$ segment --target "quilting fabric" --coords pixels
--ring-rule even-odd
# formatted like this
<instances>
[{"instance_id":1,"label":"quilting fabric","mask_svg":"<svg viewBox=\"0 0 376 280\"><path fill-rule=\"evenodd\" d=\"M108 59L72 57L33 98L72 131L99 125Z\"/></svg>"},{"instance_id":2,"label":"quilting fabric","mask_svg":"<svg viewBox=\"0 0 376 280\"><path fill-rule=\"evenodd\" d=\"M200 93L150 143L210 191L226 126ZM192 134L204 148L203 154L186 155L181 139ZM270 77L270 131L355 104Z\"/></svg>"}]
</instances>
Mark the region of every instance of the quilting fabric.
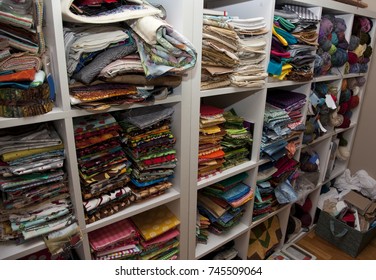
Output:
<instances>
[{"instance_id":1,"label":"quilting fabric","mask_svg":"<svg viewBox=\"0 0 376 280\"><path fill-rule=\"evenodd\" d=\"M248 253L247 254L247 259L253 259L262 260L268 257L269 254L272 253L273 248L278 245L282 237L282 234L279 222L278 216L275 215L271 218L270 218L264 222L252 229L249 241Z\"/></svg>"}]
</instances>

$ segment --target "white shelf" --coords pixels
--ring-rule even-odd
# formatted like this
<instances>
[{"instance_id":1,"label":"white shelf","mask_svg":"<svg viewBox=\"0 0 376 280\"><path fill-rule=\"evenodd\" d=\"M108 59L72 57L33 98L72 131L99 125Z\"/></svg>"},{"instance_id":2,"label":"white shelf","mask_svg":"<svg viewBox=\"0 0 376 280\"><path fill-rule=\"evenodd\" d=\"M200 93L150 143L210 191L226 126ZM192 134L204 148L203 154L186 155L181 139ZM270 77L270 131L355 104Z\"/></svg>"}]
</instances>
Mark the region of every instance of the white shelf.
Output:
<instances>
[{"instance_id":1,"label":"white shelf","mask_svg":"<svg viewBox=\"0 0 376 280\"><path fill-rule=\"evenodd\" d=\"M234 239L248 231L248 227L245 225L240 223L233 228L227 232L222 234L223 235L217 235L210 233L208 237L208 243L206 244L197 244L196 249L196 259L198 259L208 254L221 246Z\"/></svg>"},{"instance_id":2,"label":"white shelf","mask_svg":"<svg viewBox=\"0 0 376 280\"><path fill-rule=\"evenodd\" d=\"M257 163L253 162L254 161L249 161L231 168L223 171L220 173L213 176L209 178L203 179L197 183L197 190L213 184L245 171L247 171L257 166Z\"/></svg>"},{"instance_id":3,"label":"white shelf","mask_svg":"<svg viewBox=\"0 0 376 280\"><path fill-rule=\"evenodd\" d=\"M37 252L46 248L46 246L42 238L35 238L35 239L28 241L22 244L16 245L15 242L11 241L5 242L0 243L0 249L1 259L8 260L6 259L12 260L21 258L33 253Z\"/></svg>"},{"instance_id":4,"label":"white shelf","mask_svg":"<svg viewBox=\"0 0 376 280\"><path fill-rule=\"evenodd\" d=\"M200 94L201 97L206 97L215 96L224 95L242 92L256 92L264 89L264 87L262 88L252 89L254 88L245 88L229 87L225 87L227 88L222 88L207 90L201 91Z\"/></svg>"},{"instance_id":5,"label":"white shelf","mask_svg":"<svg viewBox=\"0 0 376 280\"><path fill-rule=\"evenodd\" d=\"M283 211L284 211L291 206L290 204L287 204L283 205L276 210L263 217L258 219L258 220L252 222L251 224L251 228L253 228L267 220L272 217Z\"/></svg>"}]
</instances>

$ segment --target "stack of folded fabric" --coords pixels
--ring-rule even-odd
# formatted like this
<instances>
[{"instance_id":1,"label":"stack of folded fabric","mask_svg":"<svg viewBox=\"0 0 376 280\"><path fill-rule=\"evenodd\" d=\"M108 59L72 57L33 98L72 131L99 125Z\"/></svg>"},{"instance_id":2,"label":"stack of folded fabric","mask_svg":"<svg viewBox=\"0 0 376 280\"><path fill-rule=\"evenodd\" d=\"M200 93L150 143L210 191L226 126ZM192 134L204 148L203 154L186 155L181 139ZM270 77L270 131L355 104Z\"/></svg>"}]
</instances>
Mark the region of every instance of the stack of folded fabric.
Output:
<instances>
[{"instance_id":1,"label":"stack of folded fabric","mask_svg":"<svg viewBox=\"0 0 376 280\"><path fill-rule=\"evenodd\" d=\"M45 52L46 48L42 25L43 21L43 0L37 0L35 1L8 1L1 3L0 20L0 111L0 117L29 117L44 114L51 111L53 107L54 91L51 85L52 81L48 56Z\"/></svg>"},{"instance_id":2,"label":"stack of folded fabric","mask_svg":"<svg viewBox=\"0 0 376 280\"><path fill-rule=\"evenodd\" d=\"M203 15L202 62L201 85L201 90L211 89L225 87L231 85L230 75L239 64L240 61L237 55L239 40L237 33L229 23L228 24L229 17L225 16Z\"/></svg>"},{"instance_id":3,"label":"stack of folded fabric","mask_svg":"<svg viewBox=\"0 0 376 280\"><path fill-rule=\"evenodd\" d=\"M271 59L268 66L268 73L281 80L308 81L312 79L313 75L313 63L316 57L313 53L316 49L318 35L316 31L316 26L319 21L316 15L311 12L308 8L292 5L284 5L279 9L275 10L274 22L272 30L273 35L272 42Z\"/></svg>"},{"instance_id":4,"label":"stack of folded fabric","mask_svg":"<svg viewBox=\"0 0 376 280\"><path fill-rule=\"evenodd\" d=\"M270 157L271 159L276 160L287 152L293 155L295 152L295 146L294 142L297 136L304 131L305 127L302 121L302 110L306 101L306 96L303 94L295 92L282 90L270 91L267 96L267 104L264 119L264 128L262 142L262 153Z\"/></svg>"},{"instance_id":5,"label":"stack of folded fabric","mask_svg":"<svg viewBox=\"0 0 376 280\"><path fill-rule=\"evenodd\" d=\"M267 76L265 63L266 53L266 37L265 35L268 31L266 27L266 23L263 17L259 17L255 18L243 19L230 18L227 23L235 30L238 36L238 42L237 56L239 59L239 63L230 76L231 81L231 85L239 87L259 88L265 85L265 79Z\"/></svg>"},{"instance_id":6,"label":"stack of folded fabric","mask_svg":"<svg viewBox=\"0 0 376 280\"><path fill-rule=\"evenodd\" d=\"M349 44L346 38L345 32L347 28L346 23L343 18L336 17L333 15L328 14L322 16L320 26L319 37L318 41L319 45L319 49L318 49L314 67L314 72L315 76L321 76L326 75L331 73L331 67L339 67L344 66L348 59L347 51Z\"/></svg>"},{"instance_id":7,"label":"stack of folded fabric","mask_svg":"<svg viewBox=\"0 0 376 280\"><path fill-rule=\"evenodd\" d=\"M0 188L2 196L0 214L1 220L0 241L16 239L20 241L26 241L38 236L44 236L49 235L50 245L53 240L53 236L73 235L79 232L72 209L66 175L63 169L65 156L63 143L53 126L49 124L36 124L27 126L1 130L0 135L0 175ZM51 253L59 253L62 247L54 247Z\"/></svg>"},{"instance_id":8,"label":"stack of folded fabric","mask_svg":"<svg viewBox=\"0 0 376 280\"><path fill-rule=\"evenodd\" d=\"M88 233L89 242L92 255L92 258L98 260L132 259L134 259L137 255L141 253L140 244L140 238L138 230L130 219L125 219Z\"/></svg>"},{"instance_id":9,"label":"stack of folded fabric","mask_svg":"<svg viewBox=\"0 0 376 280\"><path fill-rule=\"evenodd\" d=\"M126 185L129 181L130 166L131 164L121 146L121 141L120 134L121 128L112 115L108 113L102 113L100 114L81 117L73 119L75 138L76 150L81 183L81 188L83 199L83 203L86 215L85 219L87 223L91 223L120 211L129 205L133 199L131 189Z\"/></svg>"},{"instance_id":10,"label":"stack of folded fabric","mask_svg":"<svg viewBox=\"0 0 376 280\"><path fill-rule=\"evenodd\" d=\"M355 16L353 25L352 29L352 33L349 44L348 51L348 58L349 68L348 73L366 73L368 69L368 64L372 55L371 38L370 34L373 27L373 21L367 17L359 16Z\"/></svg>"},{"instance_id":11,"label":"stack of folded fabric","mask_svg":"<svg viewBox=\"0 0 376 280\"><path fill-rule=\"evenodd\" d=\"M222 126L226 133L221 141L222 150L225 154L224 157L225 161L223 164L223 170L227 169L234 166L238 165L244 162L249 161L250 152L252 147L252 135L250 131L250 123L245 127L244 123L246 122L243 118L237 115L234 109L224 112L223 115L226 121Z\"/></svg>"},{"instance_id":12,"label":"stack of folded fabric","mask_svg":"<svg viewBox=\"0 0 376 280\"><path fill-rule=\"evenodd\" d=\"M272 177L272 176L277 170L277 169L272 162L270 162L260 166L258 172L257 176L257 180L255 192L255 197L253 213L252 220L255 221L265 216L274 211L275 207L276 207L277 203L274 193L274 189L269 181Z\"/></svg>"},{"instance_id":13,"label":"stack of folded fabric","mask_svg":"<svg viewBox=\"0 0 376 280\"><path fill-rule=\"evenodd\" d=\"M122 140L126 154L132 163L131 181L130 185L136 201L141 200L162 194L172 186L171 180L177 163L176 152L174 145L176 140L171 130L172 116L174 112L173 108L160 105L113 113L122 128Z\"/></svg>"},{"instance_id":14,"label":"stack of folded fabric","mask_svg":"<svg viewBox=\"0 0 376 280\"><path fill-rule=\"evenodd\" d=\"M220 125L226 121L223 115L224 110L210 105L206 105L202 104L200 108L200 131L199 140L198 171L198 175L199 179L214 175L219 172L223 169L224 158L225 154L221 145L221 142L226 133Z\"/></svg>"},{"instance_id":15,"label":"stack of folded fabric","mask_svg":"<svg viewBox=\"0 0 376 280\"><path fill-rule=\"evenodd\" d=\"M144 260L174 260L178 258L179 250L179 242L178 238L180 234L178 227L180 223L179 219L173 214L166 205L162 205L155 208L131 217L131 219L140 234L140 246L141 252L137 257L137 259Z\"/></svg>"},{"instance_id":16,"label":"stack of folded fabric","mask_svg":"<svg viewBox=\"0 0 376 280\"><path fill-rule=\"evenodd\" d=\"M196 243L199 244L207 244L208 240L208 237L209 233L208 229L210 225L210 220L206 217L198 213L197 215L196 230Z\"/></svg>"},{"instance_id":17,"label":"stack of folded fabric","mask_svg":"<svg viewBox=\"0 0 376 280\"><path fill-rule=\"evenodd\" d=\"M242 173L207 187L200 191L198 195L198 209L200 214L208 218L210 222L209 231L216 234L220 234L229 230L238 223L245 210L245 204L253 198L253 192L252 188L244 183L242 182L248 177L247 173Z\"/></svg>"}]
</instances>

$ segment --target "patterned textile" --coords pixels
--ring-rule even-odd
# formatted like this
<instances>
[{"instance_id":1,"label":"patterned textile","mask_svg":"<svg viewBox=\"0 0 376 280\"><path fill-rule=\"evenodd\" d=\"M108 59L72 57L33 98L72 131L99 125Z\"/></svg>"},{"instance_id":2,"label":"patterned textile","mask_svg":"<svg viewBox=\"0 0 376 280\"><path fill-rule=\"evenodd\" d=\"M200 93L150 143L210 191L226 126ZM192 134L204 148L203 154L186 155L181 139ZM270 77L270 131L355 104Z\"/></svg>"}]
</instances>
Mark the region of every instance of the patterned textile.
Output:
<instances>
[{"instance_id":1,"label":"patterned textile","mask_svg":"<svg viewBox=\"0 0 376 280\"><path fill-rule=\"evenodd\" d=\"M118 222L116 222L102 228L88 233L89 240L90 246L93 250L98 251L102 251L108 248L112 245L124 240L136 238L138 236L137 229L129 219L125 219Z\"/></svg>"},{"instance_id":2,"label":"patterned textile","mask_svg":"<svg viewBox=\"0 0 376 280\"><path fill-rule=\"evenodd\" d=\"M136 215L131 217L131 219L134 223L138 229L142 236L145 241L148 241L174 228L180 224L180 222L176 216L164 205L162 205L155 208Z\"/></svg>"},{"instance_id":3,"label":"patterned textile","mask_svg":"<svg viewBox=\"0 0 376 280\"><path fill-rule=\"evenodd\" d=\"M249 243L248 251L247 255L247 259L253 259L262 260L266 258L272 251L274 247L278 245L282 237L282 234L279 222L278 216L274 215L273 217L260 224L253 228L252 227Z\"/></svg>"},{"instance_id":4,"label":"patterned textile","mask_svg":"<svg viewBox=\"0 0 376 280\"><path fill-rule=\"evenodd\" d=\"M6 71L13 70L17 71L29 69L34 69L37 71L41 70L42 65L42 61L40 57L36 55L29 54L26 52L22 52L18 53L15 53L11 55L5 59L1 61L0 62L0 71Z\"/></svg>"}]
</instances>

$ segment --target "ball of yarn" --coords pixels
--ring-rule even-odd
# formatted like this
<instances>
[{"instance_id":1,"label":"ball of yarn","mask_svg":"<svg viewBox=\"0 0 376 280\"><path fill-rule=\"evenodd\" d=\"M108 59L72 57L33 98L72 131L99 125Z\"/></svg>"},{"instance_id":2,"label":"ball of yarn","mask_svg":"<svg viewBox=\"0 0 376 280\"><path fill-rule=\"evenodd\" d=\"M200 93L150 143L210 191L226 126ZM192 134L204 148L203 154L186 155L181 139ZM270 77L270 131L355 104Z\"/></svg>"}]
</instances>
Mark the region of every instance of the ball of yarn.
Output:
<instances>
[{"instance_id":1,"label":"ball of yarn","mask_svg":"<svg viewBox=\"0 0 376 280\"><path fill-rule=\"evenodd\" d=\"M350 64L351 65L356 64L358 60L358 56L353 52L351 52L349 51L347 55L348 55L348 61Z\"/></svg>"},{"instance_id":2,"label":"ball of yarn","mask_svg":"<svg viewBox=\"0 0 376 280\"><path fill-rule=\"evenodd\" d=\"M349 44L348 49L349 51L353 51L357 48L360 43L360 38L354 35L351 35Z\"/></svg>"},{"instance_id":3,"label":"ball of yarn","mask_svg":"<svg viewBox=\"0 0 376 280\"><path fill-rule=\"evenodd\" d=\"M325 39L327 40L322 41L321 46L320 44L321 49L325 52L328 52L331 48L333 46L332 42L328 39Z\"/></svg>"},{"instance_id":4,"label":"ball of yarn","mask_svg":"<svg viewBox=\"0 0 376 280\"><path fill-rule=\"evenodd\" d=\"M338 40L338 42L348 41L346 40L346 36L345 32L336 32Z\"/></svg>"},{"instance_id":5,"label":"ball of yarn","mask_svg":"<svg viewBox=\"0 0 376 280\"><path fill-rule=\"evenodd\" d=\"M364 50L363 56L366 58L370 58L372 54L372 48L371 46L367 46L365 52Z\"/></svg>"},{"instance_id":6,"label":"ball of yarn","mask_svg":"<svg viewBox=\"0 0 376 280\"><path fill-rule=\"evenodd\" d=\"M351 90L347 88L343 91L341 91L340 100L340 104L344 103L349 101L351 97Z\"/></svg>"},{"instance_id":7,"label":"ball of yarn","mask_svg":"<svg viewBox=\"0 0 376 280\"><path fill-rule=\"evenodd\" d=\"M344 102L340 104L338 113L342 115L343 115L348 111L349 107L349 102Z\"/></svg>"},{"instance_id":8,"label":"ball of yarn","mask_svg":"<svg viewBox=\"0 0 376 280\"><path fill-rule=\"evenodd\" d=\"M339 41L338 38L337 34L334 32L332 32L332 36L331 39L332 45L333 43L336 47L337 46Z\"/></svg>"},{"instance_id":9,"label":"ball of yarn","mask_svg":"<svg viewBox=\"0 0 376 280\"><path fill-rule=\"evenodd\" d=\"M359 64L359 73L366 73L368 70L368 64Z\"/></svg>"},{"instance_id":10,"label":"ball of yarn","mask_svg":"<svg viewBox=\"0 0 376 280\"><path fill-rule=\"evenodd\" d=\"M344 119L343 115L339 114L338 113L338 109L336 110L330 114L330 122L333 127L340 127L338 126L342 125Z\"/></svg>"},{"instance_id":11,"label":"ball of yarn","mask_svg":"<svg viewBox=\"0 0 376 280\"><path fill-rule=\"evenodd\" d=\"M373 25L371 20L366 17L361 17L359 18L360 22L360 31L362 32L366 32L366 33L370 31L371 30Z\"/></svg>"},{"instance_id":12,"label":"ball of yarn","mask_svg":"<svg viewBox=\"0 0 376 280\"><path fill-rule=\"evenodd\" d=\"M347 41L347 40L343 41L342 41L338 43L337 47L343 49L343 50L347 50L349 46L348 42Z\"/></svg>"},{"instance_id":13,"label":"ball of yarn","mask_svg":"<svg viewBox=\"0 0 376 280\"><path fill-rule=\"evenodd\" d=\"M368 57L361 56L363 57L359 57L358 62L362 64L368 64L370 62L370 58Z\"/></svg>"},{"instance_id":14,"label":"ball of yarn","mask_svg":"<svg viewBox=\"0 0 376 280\"><path fill-rule=\"evenodd\" d=\"M341 147L338 147L338 152L337 156L340 158L338 159L345 160L349 159L350 155L350 152L347 147L343 146L339 146Z\"/></svg>"},{"instance_id":15,"label":"ball of yarn","mask_svg":"<svg viewBox=\"0 0 376 280\"><path fill-rule=\"evenodd\" d=\"M341 91L345 91L343 90L347 89L348 85L348 79L343 79L341 85Z\"/></svg>"},{"instance_id":16,"label":"ball of yarn","mask_svg":"<svg viewBox=\"0 0 376 280\"><path fill-rule=\"evenodd\" d=\"M311 225L312 221L312 216L311 218L310 214L306 213L304 213L301 217L300 219L302 224L302 227L309 227Z\"/></svg>"},{"instance_id":17,"label":"ball of yarn","mask_svg":"<svg viewBox=\"0 0 376 280\"><path fill-rule=\"evenodd\" d=\"M350 73L361 73L361 71L360 64L356 63L354 64L350 64L349 74Z\"/></svg>"},{"instance_id":18,"label":"ball of yarn","mask_svg":"<svg viewBox=\"0 0 376 280\"><path fill-rule=\"evenodd\" d=\"M332 54L331 59L332 66L336 67L340 67L344 65L347 62L348 58L348 54L346 50L338 48L336 52Z\"/></svg>"},{"instance_id":19,"label":"ball of yarn","mask_svg":"<svg viewBox=\"0 0 376 280\"><path fill-rule=\"evenodd\" d=\"M339 139L339 146L347 146L348 145L348 141L344 138L341 136Z\"/></svg>"},{"instance_id":20,"label":"ball of yarn","mask_svg":"<svg viewBox=\"0 0 376 280\"><path fill-rule=\"evenodd\" d=\"M350 110L356 108L359 104L360 100L358 95L353 96L355 95L353 95L348 102L349 108Z\"/></svg>"},{"instance_id":21,"label":"ball of yarn","mask_svg":"<svg viewBox=\"0 0 376 280\"><path fill-rule=\"evenodd\" d=\"M305 130L305 134L313 134L315 130L315 128L312 122L308 121L307 123L306 121Z\"/></svg>"},{"instance_id":22,"label":"ball of yarn","mask_svg":"<svg viewBox=\"0 0 376 280\"><path fill-rule=\"evenodd\" d=\"M328 92L328 85L325 83L316 83L314 87L314 91L318 96L323 98Z\"/></svg>"},{"instance_id":23,"label":"ball of yarn","mask_svg":"<svg viewBox=\"0 0 376 280\"><path fill-rule=\"evenodd\" d=\"M371 40L371 38L369 34L370 33L360 32L359 43L360 44L368 44L366 45L370 44Z\"/></svg>"},{"instance_id":24,"label":"ball of yarn","mask_svg":"<svg viewBox=\"0 0 376 280\"><path fill-rule=\"evenodd\" d=\"M360 91L360 87L356 86L352 89L352 94L353 96L357 96L358 95Z\"/></svg>"},{"instance_id":25,"label":"ball of yarn","mask_svg":"<svg viewBox=\"0 0 376 280\"><path fill-rule=\"evenodd\" d=\"M350 66L349 62L347 61L344 65L344 74L349 74Z\"/></svg>"},{"instance_id":26,"label":"ball of yarn","mask_svg":"<svg viewBox=\"0 0 376 280\"><path fill-rule=\"evenodd\" d=\"M345 20L342 18L334 18L334 31L338 33L338 32L342 32L346 31L347 28Z\"/></svg>"},{"instance_id":27,"label":"ball of yarn","mask_svg":"<svg viewBox=\"0 0 376 280\"><path fill-rule=\"evenodd\" d=\"M323 65L321 70L321 74L324 75L326 75L329 71L332 65L331 64L331 56L328 52L324 52L321 56L321 57L323 60Z\"/></svg>"},{"instance_id":28,"label":"ball of yarn","mask_svg":"<svg viewBox=\"0 0 376 280\"><path fill-rule=\"evenodd\" d=\"M349 110L346 112L345 111L344 117L348 117L346 118L351 119L353 114L353 111Z\"/></svg>"},{"instance_id":29,"label":"ball of yarn","mask_svg":"<svg viewBox=\"0 0 376 280\"><path fill-rule=\"evenodd\" d=\"M312 208L312 202L310 198L307 198L304 203L302 207L302 210L306 213L308 213Z\"/></svg>"},{"instance_id":30,"label":"ball of yarn","mask_svg":"<svg viewBox=\"0 0 376 280\"><path fill-rule=\"evenodd\" d=\"M359 46L352 52L356 54L358 58L362 56L365 51L367 47L367 45L363 44L364 45L359 44Z\"/></svg>"},{"instance_id":31,"label":"ball of yarn","mask_svg":"<svg viewBox=\"0 0 376 280\"><path fill-rule=\"evenodd\" d=\"M322 35L326 36L331 33L332 33L334 27L332 22L329 18L325 17L324 16L321 20L319 34Z\"/></svg>"},{"instance_id":32,"label":"ball of yarn","mask_svg":"<svg viewBox=\"0 0 376 280\"><path fill-rule=\"evenodd\" d=\"M347 87L352 90L353 89L358 85L358 83L356 79L357 78L349 78L351 79L347 79Z\"/></svg>"},{"instance_id":33,"label":"ball of yarn","mask_svg":"<svg viewBox=\"0 0 376 280\"><path fill-rule=\"evenodd\" d=\"M338 115L338 116L342 116L343 120L341 124L342 125L337 126L340 128L348 128L350 126L351 122L351 120L349 118L342 115Z\"/></svg>"},{"instance_id":34,"label":"ball of yarn","mask_svg":"<svg viewBox=\"0 0 376 280\"><path fill-rule=\"evenodd\" d=\"M314 75L317 76L321 74L321 70L323 65L323 60L320 55L316 54L315 56L314 65Z\"/></svg>"},{"instance_id":35,"label":"ball of yarn","mask_svg":"<svg viewBox=\"0 0 376 280\"><path fill-rule=\"evenodd\" d=\"M357 77L356 79L355 77L358 86L360 87L364 86L366 82L366 78L364 77Z\"/></svg>"}]
</instances>

